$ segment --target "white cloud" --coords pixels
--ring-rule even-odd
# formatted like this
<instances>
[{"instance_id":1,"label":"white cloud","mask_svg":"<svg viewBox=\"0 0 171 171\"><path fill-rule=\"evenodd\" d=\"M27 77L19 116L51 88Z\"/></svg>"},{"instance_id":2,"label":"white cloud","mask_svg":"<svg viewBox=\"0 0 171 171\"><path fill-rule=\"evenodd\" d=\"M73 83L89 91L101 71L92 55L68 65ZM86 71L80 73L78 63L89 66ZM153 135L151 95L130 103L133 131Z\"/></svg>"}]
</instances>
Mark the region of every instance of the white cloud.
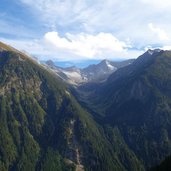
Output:
<instances>
[{"instance_id":1,"label":"white cloud","mask_svg":"<svg viewBox=\"0 0 171 171\"><path fill-rule=\"evenodd\" d=\"M163 47L160 49L167 50L171 50L171 45L168 45Z\"/></svg>"},{"instance_id":2,"label":"white cloud","mask_svg":"<svg viewBox=\"0 0 171 171\"><path fill-rule=\"evenodd\" d=\"M11 35L15 37L26 37L28 38L36 36L34 32L33 31L28 29L28 28L23 27L22 25L17 25L16 27L16 23L10 23L9 21L7 22L6 18L2 16L2 17L0 16L1 17L0 24L0 34Z\"/></svg>"},{"instance_id":3,"label":"white cloud","mask_svg":"<svg viewBox=\"0 0 171 171\"><path fill-rule=\"evenodd\" d=\"M20 50L23 50L27 52L27 53L37 57L41 60L45 60L50 59L57 61L69 61L76 62L86 60L94 60L109 59L113 60L118 59L124 59L135 58L139 56L139 55L143 53L143 51L139 50L134 50L128 49L132 47L130 45L125 43L125 42L120 41L111 34L109 33L100 33L96 35L91 35L83 33L82 33L75 35L67 33L64 37L58 36L60 35L56 32L49 32L45 34L44 39L32 40L20 40L2 39L0 40Z\"/></svg>"},{"instance_id":4,"label":"white cloud","mask_svg":"<svg viewBox=\"0 0 171 171\"><path fill-rule=\"evenodd\" d=\"M164 40L169 40L169 39L165 31L158 27L156 27L151 23L148 24L148 25L151 31L155 33L161 41Z\"/></svg>"},{"instance_id":5,"label":"white cloud","mask_svg":"<svg viewBox=\"0 0 171 171\"><path fill-rule=\"evenodd\" d=\"M26 8L25 12L29 11L30 18L33 17L38 24L34 22L25 20L25 22L31 22L36 33L41 25L40 32L33 36L34 38L40 40L36 42L34 41L33 46L30 46L32 40L14 40L11 44L20 49L24 49L33 54L40 56L45 56L49 58L54 58L58 60L72 60L97 59L109 58L113 59L118 58L129 58L136 57L142 53L144 48L148 45L154 48L168 46L171 44L170 36L171 38L171 23L169 22L171 17L171 0L135 0L132 4L132 0L125 0L124 2L119 0L55 0L19 0ZM1 30L2 30L4 34L14 30L20 37L23 29L26 35L33 35L26 29L16 27L22 26L22 23L17 25L12 29L2 25L0 21ZM131 50L133 49L139 49L137 50Z\"/></svg>"},{"instance_id":6,"label":"white cloud","mask_svg":"<svg viewBox=\"0 0 171 171\"><path fill-rule=\"evenodd\" d=\"M91 35L83 33L77 34L75 35L67 33L65 36L66 37L60 37L58 33L59 32L49 32L44 35L46 42L47 41L53 44L57 49L61 49L69 52L75 55L82 56L89 58L94 58L102 56L105 56L106 54L110 54L110 56L114 56L116 52L122 52L126 50L131 45L128 45L124 42L120 41L110 33L104 33L102 32L96 35Z\"/></svg>"},{"instance_id":7,"label":"white cloud","mask_svg":"<svg viewBox=\"0 0 171 171\"><path fill-rule=\"evenodd\" d=\"M150 5L153 7L155 7L161 10L165 9L169 9L171 6L171 1L169 0L142 0L143 3Z\"/></svg>"},{"instance_id":8,"label":"white cloud","mask_svg":"<svg viewBox=\"0 0 171 171\"><path fill-rule=\"evenodd\" d=\"M167 31L171 29L171 25L168 21L171 19L170 4L171 4L169 0L160 0L156 1L152 0L135 0L133 4L131 0L127 0L123 2L119 0L95 0L91 1L81 0L37 0L36 2L33 0L19 0L23 3L30 7L37 18L43 21L49 30L44 31L46 32L53 31L57 31L57 29L59 33L65 34L67 32L74 33L78 33L84 32L88 34L97 34L100 32L105 32L110 33L116 35L118 39L125 40L129 37L132 43L138 48L146 46L148 44L154 44L153 37L149 36L150 32L146 25L149 23L156 23L161 26ZM161 11L159 7L163 7Z\"/></svg>"},{"instance_id":9,"label":"white cloud","mask_svg":"<svg viewBox=\"0 0 171 171\"><path fill-rule=\"evenodd\" d=\"M37 16L41 16L40 19L44 21L47 27L51 27L53 29L55 25L63 25L67 26L74 22L79 20L78 17L80 15L86 11L87 11L88 5L86 2L87 1L73 0L37 0L35 3L35 0L19 0L23 3L31 8Z\"/></svg>"}]
</instances>

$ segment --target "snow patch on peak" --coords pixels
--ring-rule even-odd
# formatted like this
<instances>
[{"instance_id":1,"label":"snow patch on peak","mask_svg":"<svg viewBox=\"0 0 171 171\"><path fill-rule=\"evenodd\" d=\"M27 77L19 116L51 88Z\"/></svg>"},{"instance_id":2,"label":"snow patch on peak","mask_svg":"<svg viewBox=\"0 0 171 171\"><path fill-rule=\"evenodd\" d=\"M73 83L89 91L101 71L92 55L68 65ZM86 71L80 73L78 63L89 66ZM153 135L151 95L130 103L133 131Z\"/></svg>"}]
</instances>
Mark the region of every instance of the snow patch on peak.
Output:
<instances>
[{"instance_id":1,"label":"snow patch on peak","mask_svg":"<svg viewBox=\"0 0 171 171\"><path fill-rule=\"evenodd\" d=\"M74 66L65 68L55 66L51 66L54 64L50 61L46 62L45 68L46 67L50 69L50 70L55 72L60 78L70 84L76 85L83 84L89 82L102 82L106 80L110 74L116 71L117 69L127 65L130 64L130 61L114 62L110 61L105 59L106 60L104 60L97 64L91 65L85 68L81 69Z\"/></svg>"},{"instance_id":2,"label":"snow patch on peak","mask_svg":"<svg viewBox=\"0 0 171 171\"><path fill-rule=\"evenodd\" d=\"M153 55L154 51L153 53L153 50L149 49L147 52L151 55Z\"/></svg>"},{"instance_id":3,"label":"snow patch on peak","mask_svg":"<svg viewBox=\"0 0 171 171\"><path fill-rule=\"evenodd\" d=\"M115 68L115 67L111 65L109 61L106 61L106 63L107 67L111 70L114 70Z\"/></svg>"},{"instance_id":4,"label":"snow patch on peak","mask_svg":"<svg viewBox=\"0 0 171 171\"><path fill-rule=\"evenodd\" d=\"M150 48L147 52L151 55L155 54L153 53L158 53L162 51L161 49L157 49L151 50Z\"/></svg>"},{"instance_id":5,"label":"snow patch on peak","mask_svg":"<svg viewBox=\"0 0 171 171\"><path fill-rule=\"evenodd\" d=\"M104 68L101 69L103 69L107 67L107 69L112 71L113 70L116 68L111 64L111 62L106 59L102 61L101 62L99 65Z\"/></svg>"}]
</instances>

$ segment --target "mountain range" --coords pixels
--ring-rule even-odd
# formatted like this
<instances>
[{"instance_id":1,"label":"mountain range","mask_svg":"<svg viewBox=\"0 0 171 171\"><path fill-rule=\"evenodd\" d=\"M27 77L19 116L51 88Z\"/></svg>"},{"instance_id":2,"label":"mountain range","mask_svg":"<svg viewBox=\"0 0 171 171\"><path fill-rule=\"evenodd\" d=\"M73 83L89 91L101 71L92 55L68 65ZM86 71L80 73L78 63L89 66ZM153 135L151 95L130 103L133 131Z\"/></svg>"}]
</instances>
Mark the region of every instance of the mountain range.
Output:
<instances>
[{"instance_id":1,"label":"mountain range","mask_svg":"<svg viewBox=\"0 0 171 171\"><path fill-rule=\"evenodd\" d=\"M35 170L48 171L143 171L148 170L159 163L171 154L171 51L155 50L149 50L135 60L115 64L106 60L97 65L90 66L84 69L72 68L62 68L56 67L50 60L45 64L40 64L34 59L24 53L17 50L0 42L0 170L19 171ZM70 72L79 72L86 77L88 81L78 81L73 80L69 85L67 80L73 78L68 76ZM103 73L106 72L101 78L97 75L101 68ZM94 76L90 73L93 72Z\"/></svg>"},{"instance_id":2,"label":"mountain range","mask_svg":"<svg viewBox=\"0 0 171 171\"><path fill-rule=\"evenodd\" d=\"M171 52L159 50L149 50L141 56L130 65L120 69L110 76L107 81L100 85L94 84L83 85L79 88L80 100L92 110L93 109L96 118L100 118L101 121L106 124L117 128L123 136L126 143L143 162L146 166L148 168L160 162L166 156L171 153L170 145L171 111L171 101L170 91L171 93L170 85L171 81L170 77L171 71ZM86 95L84 94L86 89Z\"/></svg>"},{"instance_id":3,"label":"mountain range","mask_svg":"<svg viewBox=\"0 0 171 171\"><path fill-rule=\"evenodd\" d=\"M46 61L44 65L45 67L50 69L60 77L61 79L70 84L77 85L86 83L91 82L103 82L107 79L110 74L114 72L118 69L122 67L126 66L130 64L135 60L133 59L123 61L115 62L107 60L104 60L102 61L98 64L89 65L88 67L82 69L74 66L66 68L59 67L55 65L53 61L50 60Z\"/></svg>"}]
</instances>

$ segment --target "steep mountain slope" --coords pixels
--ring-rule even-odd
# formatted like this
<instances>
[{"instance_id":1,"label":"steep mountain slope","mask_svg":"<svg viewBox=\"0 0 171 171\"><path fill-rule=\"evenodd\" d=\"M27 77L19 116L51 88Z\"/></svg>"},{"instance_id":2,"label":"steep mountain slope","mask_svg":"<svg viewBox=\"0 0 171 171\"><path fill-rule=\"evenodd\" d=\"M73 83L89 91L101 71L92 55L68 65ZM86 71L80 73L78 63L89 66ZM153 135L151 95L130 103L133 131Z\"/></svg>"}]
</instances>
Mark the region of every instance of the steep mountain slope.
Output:
<instances>
[{"instance_id":1,"label":"steep mountain slope","mask_svg":"<svg viewBox=\"0 0 171 171\"><path fill-rule=\"evenodd\" d=\"M95 81L103 81L107 79L107 78L111 73L116 71L117 69L118 68L114 66L112 62L107 60L105 60L101 61L99 64L93 65L91 65L83 69L82 72L83 76L87 78L88 81L94 80Z\"/></svg>"},{"instance_id":2,"label":"steep mountain slope","mask_svg":"<svg viewBox=\"0 0 171 171\"><path fill-rule=\"evenodd\" d=\"M114 72L118 69L122 67L126 66L130 64L135 60L133 59L129 59L131 60L127 60L119 62L113 62L108 60L104 60L102 61L98 64L91 65L85 68L81 69L73 66L73 67L64 68L56 66L51 60L47 61L45 66L53 71L66 82L72 84L81 84L89 82L102 82L106 80L110 74Z\"/></svg>"},{"instance_id":3,"label":"steep mountain slope","mask_svg":"<svg viewBox=\"0 0 171 171\"><path fill-rule=\"evenodd\" d=\"M45 62L44 67L53 72L64 81L69 84L74 85L81 84L79 83L84 83L86 80L86 78L82 77L81 72L81 70L80 69L73 66L74 67L63 68L55 65L53 61L49 60Z\"/></svg>"},{"instance_id":4,"label":"steep mountain slope","mask_svg":"<svg viewBox=\"0 0 171 171\"><path fill-rule=\"evenodd\" d=\"M159 163L167 156L171 154L171 78L171 51L153 50L149 50L130 65L120 69L110 76L106 83L99 85L88 85L80 87L78 92L81 93L80 99L82 102L88 109L93 110L95 118L105 125L109 125L114 128L118 129L121 135L128 146L128 148L133 150L136 156L138 156L140 160L142 160L146 168L149 168Z\"/></svg>"},{"instance_id":5,"label":"steep mountain slope","mask_svg":"<svg viewBox=\"0 0 171 171\"><path fill-rule=\"evenodd\" d=\"M158 165L150 169L150 171L170 171L171 167L171 156L168 157Z\"/></svg>"},{"instance_id":6,"label":"steep mountain slope","mask_svg":"<svg viewBox=\"0 0 171 171\"><path fill-rule=\"evenodd\" d=\"M139 170L144 170L142 163L135 155L133 151L129 149L123 138L122 138L118 129L104 128L97 123L90 114L80 106L66 86L55 74L48 71L24 54L8 46L1 43L0 62L0 170L4 171L9 170L13 171L16 170L45 170L66 171L64 170L109 171L113 170L122 171L130 170L134 171Z\"/></svg>"}]
</instances>

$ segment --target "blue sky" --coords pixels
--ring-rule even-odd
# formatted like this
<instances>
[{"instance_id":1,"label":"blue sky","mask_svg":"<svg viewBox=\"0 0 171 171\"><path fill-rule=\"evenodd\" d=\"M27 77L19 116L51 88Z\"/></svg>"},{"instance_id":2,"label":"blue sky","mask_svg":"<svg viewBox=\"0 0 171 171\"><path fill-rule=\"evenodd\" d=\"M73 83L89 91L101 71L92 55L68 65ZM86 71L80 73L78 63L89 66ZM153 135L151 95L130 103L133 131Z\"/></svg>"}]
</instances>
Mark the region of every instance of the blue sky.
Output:
<instances>
[{"instance_id":1,"label":"blue sky","mask_svg":"<svg viewBox=\"0 0 171 171\"><path fill-rule=\"evenodd\" d=\"M41 60L51 59L53 60L62 62L79 63L86 61L94 61L104 59L113 59L111 60L134 58L138 56L149 48L154 48L171 49L171 1L167 0L117 0L35 0L1 0L0 7L0 40L37 57Z\"/></svg>"}]
</instances>

